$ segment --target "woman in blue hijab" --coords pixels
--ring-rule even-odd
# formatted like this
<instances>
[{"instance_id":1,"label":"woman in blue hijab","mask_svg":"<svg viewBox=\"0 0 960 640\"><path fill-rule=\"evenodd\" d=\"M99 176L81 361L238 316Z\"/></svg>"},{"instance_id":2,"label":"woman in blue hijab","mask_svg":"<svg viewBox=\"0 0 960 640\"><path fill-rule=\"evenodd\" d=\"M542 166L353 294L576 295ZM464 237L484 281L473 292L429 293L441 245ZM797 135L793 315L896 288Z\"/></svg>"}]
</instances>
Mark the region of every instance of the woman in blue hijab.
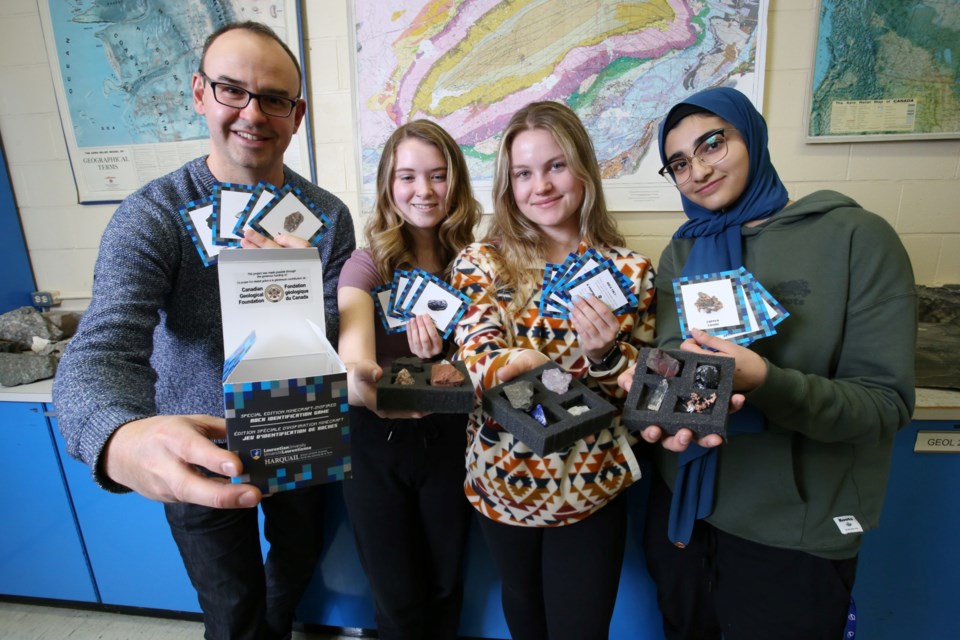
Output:
<instances>
[{"instance_id":1,"label":"woman in blue hijab","mask_svg":"<svg viewBox=\"0 0 960 640\"><path fill-rule=\"evenodd\" d=\"M658 264L657 346L735 357L734 390L746 397L742 409L730 416L725 440L715 433L698 438L687 428L669 436L655 426L643 431L646 441L660 441L645 533L647 565L657 585L666 638L743 640L757 638L838 640L845 630L862 534L878 524L894 433L909 420L914 406L913 349L916 327L916 300L911 265L898 236L888 223L839 192L819 191L792 202L771 161L765 120L742 92L723 87L700 91L673 107L662 122L659 138L662 175L678 189L687 220L675 234ZM673 279L736 270L743 267L778 300L787 314L773 335L743 345L694 329L683 333L674 301ZM619 381L629 389L633 372L627 371Z\"/></svg>"}]
</instances>

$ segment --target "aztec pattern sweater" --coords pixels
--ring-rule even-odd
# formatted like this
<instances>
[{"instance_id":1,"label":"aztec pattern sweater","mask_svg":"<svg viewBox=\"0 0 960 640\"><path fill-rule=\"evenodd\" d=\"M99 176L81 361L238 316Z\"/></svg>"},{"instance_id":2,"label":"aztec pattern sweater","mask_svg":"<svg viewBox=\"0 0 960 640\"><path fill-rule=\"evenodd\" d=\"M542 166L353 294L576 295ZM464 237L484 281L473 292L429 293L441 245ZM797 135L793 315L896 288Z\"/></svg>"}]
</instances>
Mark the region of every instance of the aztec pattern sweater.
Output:
<instances>
[{"instance_id":1,"label":"aztec pattern sweater","mask_svg":"<svg viewBox=\"0 0 960 640\"><path fill-rule=\"evenodd\" d=\"M596 248L626 275L639 302L639 311L620 315L619 347L625 357L617 368L595 375L578 345L576 333L568 319L548 318L538 314L543 286L537 286L521 311L515 316L507 312L512 292L502 290L498 275L502 258L493 244L474 243L462 251L453 265L452 284L471 298L471 305L455 331L459 358L465 361L478 395L499 383L497 371L525 348L539 351L616 405L626 395L616 384L617 376L635 361L640 347L652 344L654 335L654 272L648 259L627 249L603 246ZM478 409L469 418L465 492L472 506L486 517L506 524L539 527L563 526L585 519L638 479L641 473L631 447L638 440L620 425L619 416L591 442L582 439L566 450L540 457ZM542 282L544 267L537 267L536 282ZM577 252L582 254L588 247L582 243Z\"/></svg>"}]
</instances>

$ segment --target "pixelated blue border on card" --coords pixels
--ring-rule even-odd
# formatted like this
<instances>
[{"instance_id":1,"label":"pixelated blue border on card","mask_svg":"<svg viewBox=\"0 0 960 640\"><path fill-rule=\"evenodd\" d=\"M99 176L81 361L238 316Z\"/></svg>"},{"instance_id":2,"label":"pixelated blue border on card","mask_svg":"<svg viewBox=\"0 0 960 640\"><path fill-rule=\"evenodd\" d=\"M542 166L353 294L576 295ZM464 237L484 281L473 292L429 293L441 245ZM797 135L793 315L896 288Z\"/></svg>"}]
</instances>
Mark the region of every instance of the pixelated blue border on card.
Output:
<instances>
[{"instance_id":1,"label":"pixelated blue border on card","mask_svg":"<svg viewBox=\"0 0 960 640\"><path fill-rule=\"evenodd\" d=\"M190 212L202 207L212 204L212 196L208 195L196 200L190 201L178 210L181 217L185 224L191 239L196 248L204 266L207 267L217 263L217 256L210 256L205 248L193 223L189 215Z\"/></svg>"},{"instance_id":2,"label":"pixelated blue border on card","mask_svg":"<svg viewBox=\"0 0 960 640\"><path fill-rule=\"evenodd\" d=\"M251 213L253 208L259 200L261 195L264 191L268 191L273 195L274 199L279 196L280 190L271 184L265 181L261 181L255 186L247 205L239 216L238 221L233 230L234 234L240 236L242 235L242 231ZM274 201L271 199L268 203Z\"/></svg>"},{"instance_id":3,"label":"pixelated blue border on card","mask_svg":"<svg viewBox=\"0 0 960 640\"><path fill-rule=\"evenodd\" d=\"M737 314L741 321L740 327L733 327L717 330L706 331L710 334L721 337L731 334L741 332L748 327L749 318L747 314L746 303L740 282L740 274L738 269L720 272L716 272L694 276L681 276L673 279L672 284L674 292L674 300L680 326L682 338L691 338L692 334L688 325L683 305L681 290L682 285L705 281L714 281L724 279L734 281L732 285L735 301L737 305Z\"/></svg>"},{"instance_id":4,"label":"pixelated blue border on card","mask_svg":"<svg viewBox=\"0 0 960 640\"><path fill-rule=\"evenodd\" d=\"M378 294L384 291L392 290L394 283L388 283L375 287L370 290L374 303L377 314L387 334L392 334L401 333L407 331L405 323L396 327L391 327L387 318L387 313L382 307L380 298Z\"/></svg>"},{"instance_id":5,"label":"pixelated blue border on card","mask_svg":"<svg viewBox=\"0 0 960 640\"><path fill-rule=\"evenodd\" d=\"M745 278L748 278L752 285L756 290L762 300L765 300L768 305L777 311L778 315L770 319L773 327L774 327L791 315L787 310L759 281L752 273L741 267Z\"/></svg>"},{"instance_id":6,"label":"pixelated blue border on card","mask_svg":"<svg viewBox=\"0 0 960 640\"><path fill-rule=\"evenodd\" d=\"M260 221L268 215L287 195L292 193L303 206L307 208L321 223L320 227L307 241L310 246L316 246L326 231L332 225L329 218L314 202L305 200L302 196L302 190L287 183L280 191L278 197L272 200L259 211L247 224L257 232L273 240L272 235L260 225Z\"/></svg>"},{"instance_id":7,"label":"pixelated blue border on card","mask_svg":"<svg viewBox=\"0 0 960 640\"><path fill-rule=\"evenodd\" d=\"M397 301L400 296L400 281L406 277L407 280L403 287L404 290L409 287L413 279L410 271L406 270L396 270L390 285L392 288L389 304L389 308L385 311L392 317L399 319L410 319L402 315L402 311L397 306Z\"/></svg>"},{"instance_id":8,"label":"pixelated blue border on card","mask_svg":"<svg viewBox=\"0 0 960 640\"><path fill-rule=\"evenodd\" d=\"M256 187L253 185L225 182L218 182L214 184L211 196L213 200L213 218L212 241L215 245L222 246L236 247L240 246L240 240L235 238L230 238L222 236L221 231L221 214L222 194L223 190L252 193ZM235 235L240 235L235 231Z\"/></svg>"}]
</instances>

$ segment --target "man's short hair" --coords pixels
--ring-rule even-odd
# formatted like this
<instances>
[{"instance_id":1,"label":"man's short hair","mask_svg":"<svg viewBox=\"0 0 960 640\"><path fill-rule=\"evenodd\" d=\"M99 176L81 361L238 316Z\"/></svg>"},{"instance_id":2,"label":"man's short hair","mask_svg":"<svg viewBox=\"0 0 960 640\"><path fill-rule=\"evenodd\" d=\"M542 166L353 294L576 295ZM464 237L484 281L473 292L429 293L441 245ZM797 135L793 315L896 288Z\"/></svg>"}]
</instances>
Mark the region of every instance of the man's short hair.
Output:
<instances>
[{"instance_id":1,"label":"man's short hair","mask_svg":"<svg viewBox=\"0 0 960 640\"><path fill-rule=\"evenodd\" d=\"M218 37L229 31L240 29L268 38L279 44L288 55L295 66L298 76L298 92L296 97L299 98L302 92L303 77L300 64L291 50L285 42L279 38L275 31L266 25L255 21L230 22L223 25L215 31L205 40L202 51L199 68L201 74L205 73L204 68L204 62L209 48Z\"/></svg>"}]
</instances>

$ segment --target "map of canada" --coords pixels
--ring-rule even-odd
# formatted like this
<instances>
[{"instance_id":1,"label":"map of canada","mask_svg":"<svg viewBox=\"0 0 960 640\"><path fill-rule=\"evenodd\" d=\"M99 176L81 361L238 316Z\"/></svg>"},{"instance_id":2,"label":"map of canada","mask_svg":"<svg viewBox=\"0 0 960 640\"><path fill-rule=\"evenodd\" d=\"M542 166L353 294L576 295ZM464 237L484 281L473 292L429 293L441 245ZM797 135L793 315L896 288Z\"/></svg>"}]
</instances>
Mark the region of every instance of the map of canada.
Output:
<instances>
[{"instance_id":1,"label":"map of canada","mask_svg":"<svg viewBox=\"0 0 960 640\"><path fill-rule=\"evenodd\" d=\"M203 42L208 35L225 22L250 18L269 23L276 22L278 8L268 0L221 1L211 0L186 0L174 2L159 2L148 0L48 0L62 82L77 146L83 148L136 144L151 144L203 139L208 135L204 120L193 111L189 78L198 68Z\"/></svg>"},{"instance_id":2,"label":"map of canada","mask_svg":"<svg viewBox=\"0 0 960 640\"><path fill-rule=\"evenodd\" d=\"M866 3L853 3L840 0L822 0L809 132L811 136L887 134L945 134L960 137L960 3L955 1L877 0Z\"/></svg>"},{"instance_id":3,"label":"map of canada","mask_svg":"<svg viewBox=\"0 0 960 640\"><path fill-rule=\"evenodd\" d=\"M749 95L761 81L756 78L766 0L653 0L644 2L527 0L409 0L387 4L374 0L356 0L358 93L364 192L371 188L383 143L396 126L417 117L437 121L457 139L466 154L474 180L490 180L500 131L515 111L533 100L563 101L577 112L592 137L605 179L623 179L638 173L643 158L656 155L656 128L669 106L699 89L721 84L737 86Z\"/></svg>"}]
</instances>

